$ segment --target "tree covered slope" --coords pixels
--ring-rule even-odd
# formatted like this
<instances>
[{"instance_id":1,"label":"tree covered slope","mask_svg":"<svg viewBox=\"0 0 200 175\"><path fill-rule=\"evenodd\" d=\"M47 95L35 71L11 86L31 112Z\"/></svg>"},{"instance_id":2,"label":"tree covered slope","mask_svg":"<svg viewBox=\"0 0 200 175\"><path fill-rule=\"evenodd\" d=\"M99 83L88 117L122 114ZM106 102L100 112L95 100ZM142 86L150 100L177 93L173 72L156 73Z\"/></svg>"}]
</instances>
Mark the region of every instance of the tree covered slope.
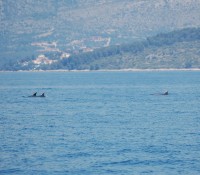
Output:
<instances>
[{"instance_id":1,"label":"tree covered slope","mask_svg":"<svg viewBox=\"0 0 200 175\"><path fill-rule=\"evenodd\" d=\"M110 0L37 0L0 0L0 66L2 67L5 63L11 66L13 62L34 59L41 55L58 55L62 53L74 55L75 53L88 52L99 48L126 43L143 40L147 37L155 35L162 32L168 32L184 28L193 27L200 27L200 0Z\"/></svg>"},{"instance_id":2,"label":"tree covered slope","mask_svg":"<svg viewBox=\"0 0 200 175\"><path fill-rule=\"evenodd\" d=\"M163 68L200 68L200 28L190 28L163 34L159 34L153 37L150 37L143 41L140 41L128 44L125 44L98 49L93 52L75 55L72 56L67 59L61 61L60 67L67 69L117 69L124 69L135 68L146 69L150 68L154 69Z\"/></svg>"},{"instance_id":3,"label":"tree covered slope","mask_svg":"<svg viewBox=\"0 0 200 175\"><path fill-rule=\"evenodd\" d=\"M65 58L62 57L62 52L54 54L48 54L39 56L37 59L33 58L16 61L7 63L0 67L1 70L53 70L57 69L74 70L85 70L118 69L149 69L172 68L200 68L200 28L188 28L167 33L159 34L153 37L149 37L141 41L127 43L125 44L109 46L101 48L95 49L94 51L88 52L75 53Z\"/></svg>"}]
</instances>

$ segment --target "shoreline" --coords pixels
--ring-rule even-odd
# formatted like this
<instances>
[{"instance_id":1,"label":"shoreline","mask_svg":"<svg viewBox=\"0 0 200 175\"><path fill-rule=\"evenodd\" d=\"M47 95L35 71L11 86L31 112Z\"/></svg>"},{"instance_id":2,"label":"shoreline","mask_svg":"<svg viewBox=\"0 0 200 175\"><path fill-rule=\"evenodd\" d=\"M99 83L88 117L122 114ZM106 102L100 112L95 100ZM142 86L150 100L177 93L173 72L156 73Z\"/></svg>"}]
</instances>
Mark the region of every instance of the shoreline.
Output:
<instances>
[{"instance_id":1,"label":"shoreline","mask_svg":"<svg viewBox=\"0 0 200 175\"><path fill-rule=\"evenodd\" d=\"M160 69L107 69L91 70L88 69L84 70L66 70L62 69L54 70L26 70L10 71L0 71L0 73L3 72L165 72L166 70L166 72L170 71L168 72L175 71L200 71L200 68L194 68L188 69L182 68L178 69L174 68L171 68L167 69L164 68Z\"/></svg>"}]
</instances>

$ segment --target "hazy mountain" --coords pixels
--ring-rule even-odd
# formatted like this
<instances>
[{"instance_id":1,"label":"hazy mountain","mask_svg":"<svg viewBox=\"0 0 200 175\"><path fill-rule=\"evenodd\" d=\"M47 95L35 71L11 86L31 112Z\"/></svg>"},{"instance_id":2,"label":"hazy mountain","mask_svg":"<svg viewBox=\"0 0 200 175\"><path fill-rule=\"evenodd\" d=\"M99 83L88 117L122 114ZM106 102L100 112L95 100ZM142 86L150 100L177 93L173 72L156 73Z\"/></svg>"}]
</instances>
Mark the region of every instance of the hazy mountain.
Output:
<instances>
[{"instance_id":1,"label":"hazy mountain","mask_svg":"<svg viewBox=\"0 0 200 175\"><path fill-rule=\"evenodd\" d=\"M70 56L68 59L61 60L58 65L62 66L63 69L81 69L79 70L88 69L92 70L105 69L147 69L174 68L178 69L183 68L200 68L200 28L188 28L163 34L159 34L153 37L150 37L145 40L131 43L114 46L98 49L92 52L75 55Z\"/></svg>"},{"instance_id":2,"label":"hazy mountain","mask_svg":"<svg viewBox=\"0 0 200 175\"><path fill-rule=\"evenodd\" d=\"M0 0L0 62L19 59L32 58L36 58L40 55L44 55L48 53L64 53L87 52L96 48L125 43L141 40L147 37L163 32L167 32L188 27L200 27L200 0L47 0L43 1L39 0Z\"/></svg>"},{"instance_id":3,"label":"hazy mountain","mask_svg":"<svg viewBox=\"0 0 200 175\"><path fill-rule=\"evenodd\" d=\"M200 68L200 28L187 28L171 32L159 34L155 36L147 38L141 41L137 41L124 44L116 45L109 46L96 49L90 52L84 52L76 53L63 57L64 54L62 52L52 53L47 53L44 55L40 55L36 58L28 58L21 60L14 61L0 66L0 70L53 70L57 69L74 70L86 70L119 69L151 69L170 68L174 68L178 69L183 68Z\"/></svg>"}]
</instances>

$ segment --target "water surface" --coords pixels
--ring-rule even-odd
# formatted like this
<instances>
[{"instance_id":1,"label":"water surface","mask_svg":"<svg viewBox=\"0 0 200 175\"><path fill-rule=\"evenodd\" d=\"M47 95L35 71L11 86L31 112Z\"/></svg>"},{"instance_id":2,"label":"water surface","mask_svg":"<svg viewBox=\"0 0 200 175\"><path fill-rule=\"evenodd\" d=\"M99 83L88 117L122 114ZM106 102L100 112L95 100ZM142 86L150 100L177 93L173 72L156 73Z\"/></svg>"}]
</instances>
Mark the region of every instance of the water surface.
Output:
<instances>
[{"instance_id":1,"label":"water surface","mask_svg":"<svg viewBox=\"0 0 200 175\"><path fill-rule=\"evenodd\" d=\"M46 175L61 174L78 174L82 175L105 174L125 175L142 174L169 174L173 175L182 174L200 174L200 72L196 71L189 72L179 71L170 72L0 72L0 79L0 174L42 174ZM44 91L47 98L28 98L28 96L35 92L41 95ZM149 94L163 92L169 90L169 96L151 95Z\"/></svg>"}]
</instances>

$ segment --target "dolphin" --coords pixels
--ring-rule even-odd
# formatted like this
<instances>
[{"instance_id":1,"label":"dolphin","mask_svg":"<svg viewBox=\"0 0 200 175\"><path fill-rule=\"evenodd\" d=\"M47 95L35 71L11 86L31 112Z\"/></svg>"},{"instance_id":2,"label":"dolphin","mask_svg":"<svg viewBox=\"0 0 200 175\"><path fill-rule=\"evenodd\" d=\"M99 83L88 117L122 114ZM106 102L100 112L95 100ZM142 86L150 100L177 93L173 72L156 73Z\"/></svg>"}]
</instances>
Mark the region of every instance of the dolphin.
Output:
<instances>
[{"instance_id":1,"label":"dolphin","mask_svg":"<svg viewBox=\"0 0 200 175\"><path fill-rule=\"evenodd\" d=\"M159 93L151 94L149 95L169 95L168 91L167 91L163 93Z\"/></svg>"},{"instance_id":2,"label":"dolphin","mask_svg":"<svg viewBox=\"0 0 200 175\"><path fill-rule=\"evenodd\" d=\"M27 97L45 97L45 94L43 92L41 95L37 96L37 92L36 92L32 95Z\"/></svg>"},{"instance_id":3,"label":"dolphin","mask_svg":"<svg viewBox=\"0 0 200 175\"><path fill-rule=\"evenodd\" d=\"M27 97L37 97L37 92L36 92L34 93L33 94L33 95Z\"/></svg>"},{"instance_id":4,"label":"dolphin","mask_svg":"<svg viewBox=\"0 0 200 175\"><path fill-rule=\"evenodd\" d=\"M43 92L42 95L38 96L39 97L45 97L45 94Z\"/></svg>"},{"instance_id":5,"label":"dolphin","mask_svg":"<svg viewBox=\"0 0 200 175\"><path fill-rule=\"evenodd\" d=\"M167 90L165 93L161 94L162 95L168 95L169 94Z\"/></svg>"}]
</instances>

